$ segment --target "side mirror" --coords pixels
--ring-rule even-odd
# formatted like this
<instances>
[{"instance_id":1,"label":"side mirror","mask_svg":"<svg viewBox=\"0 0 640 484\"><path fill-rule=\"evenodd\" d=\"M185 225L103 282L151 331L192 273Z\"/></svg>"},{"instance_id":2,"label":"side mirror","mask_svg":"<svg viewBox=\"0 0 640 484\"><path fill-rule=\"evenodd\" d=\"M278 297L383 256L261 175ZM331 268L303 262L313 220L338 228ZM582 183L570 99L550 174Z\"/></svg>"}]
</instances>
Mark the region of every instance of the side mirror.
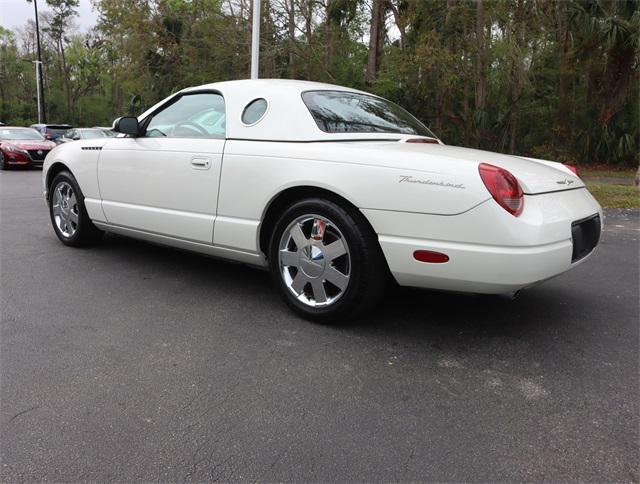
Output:
<instances>
[{"instance_id":1,"label":"side mirror","mask_svg":"<svg viewBox=\"0 0 640 484\"><path fill-rule=\"evenodd\" d=\"M140 130L137 118L133 117L124 116L119 118L114 121L113 126L113 130L117 132L133 136L138 136Z\"/></svg>"}]
</instances>

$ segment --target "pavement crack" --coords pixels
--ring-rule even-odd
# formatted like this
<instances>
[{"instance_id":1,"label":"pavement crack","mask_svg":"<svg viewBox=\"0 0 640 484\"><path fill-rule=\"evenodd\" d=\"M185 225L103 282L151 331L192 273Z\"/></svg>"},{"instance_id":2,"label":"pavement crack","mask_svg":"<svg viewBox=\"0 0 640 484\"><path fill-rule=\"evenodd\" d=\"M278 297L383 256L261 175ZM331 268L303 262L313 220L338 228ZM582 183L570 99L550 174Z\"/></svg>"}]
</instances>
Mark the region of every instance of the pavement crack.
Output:
<instances>
[{"instance_id":1,"label":"pavement crack","mask_svg":"<svg viewBox=\"0 0 640 484\"><path fill-rule=\"evenodd\" d=\"M29 408L22 411L16 414L10 419L9 419L8 423L10 423L14 420L22 415L34 410L38 409L41 407L39 406L34 406L36 407Z\"/></svg>"}]
</instances>

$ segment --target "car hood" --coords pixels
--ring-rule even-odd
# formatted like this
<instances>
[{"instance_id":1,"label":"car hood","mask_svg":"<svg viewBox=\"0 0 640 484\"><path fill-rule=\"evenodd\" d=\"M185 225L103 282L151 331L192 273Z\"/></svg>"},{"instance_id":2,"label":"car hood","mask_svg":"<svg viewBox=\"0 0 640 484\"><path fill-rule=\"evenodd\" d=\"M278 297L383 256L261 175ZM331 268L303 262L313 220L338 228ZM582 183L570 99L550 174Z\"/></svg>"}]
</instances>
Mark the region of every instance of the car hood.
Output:
<instances>
[{"instance_id":1,"label":"car hood","mask_svg":"<svg viewBox=\"0 0 640 484\"><path fill-rule=\"evenodd\" d=\"M21 140L14 140L8 141L0 140L1 143L6 144L25 150L50 150L54 148L56 144L50 141Z\"/></svg>"},{"instance_id":2,"label":"car hood","mask_svg":"<svg viewBox=\"0 0 640 484\"><path fill-rule=\"evenodd\" d=\"M560 163L497 153L474 149L437 144L419 143L406 143L402 140L394 142L382 142L376 147L376 151L389 151L385 165L401 168L423 170L426 166L426 160L439 161L438 166L452 174L467 172L470 164L475 170L480 163L486 163L506 169L517 178L525 194L537 194L584 187L582 180L571 172L567 167Z\"/></svg>"}]
</instances>

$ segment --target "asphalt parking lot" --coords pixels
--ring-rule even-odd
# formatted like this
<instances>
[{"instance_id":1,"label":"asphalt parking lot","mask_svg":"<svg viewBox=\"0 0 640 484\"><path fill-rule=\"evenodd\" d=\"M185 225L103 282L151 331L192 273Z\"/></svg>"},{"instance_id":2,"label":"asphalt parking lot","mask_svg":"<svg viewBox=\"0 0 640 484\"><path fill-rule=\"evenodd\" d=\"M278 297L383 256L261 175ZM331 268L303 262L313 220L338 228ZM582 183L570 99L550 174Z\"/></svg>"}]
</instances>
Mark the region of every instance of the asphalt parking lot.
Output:
<instances>
[{"instance_id":1,"label":"asphalt parking lot","mask_svg":"<svg viewBox=\"0 0 640 484\"><path fill-rule=\"evenodd\" d=\"M32 481L551 481L639 481L639 253L640 223L638 211L607 211L602 246L590 260L566 274L508 300L401 289L390 291L378 310L368 320L346 327L323 327L299 319L279 300L265 272L120 237L108 235L99 247L81 250L64 247L54 235L42 197L39 171L0 172L0 265L1 291L0 376L1 482Z\"/></svg>"}]
</instances>

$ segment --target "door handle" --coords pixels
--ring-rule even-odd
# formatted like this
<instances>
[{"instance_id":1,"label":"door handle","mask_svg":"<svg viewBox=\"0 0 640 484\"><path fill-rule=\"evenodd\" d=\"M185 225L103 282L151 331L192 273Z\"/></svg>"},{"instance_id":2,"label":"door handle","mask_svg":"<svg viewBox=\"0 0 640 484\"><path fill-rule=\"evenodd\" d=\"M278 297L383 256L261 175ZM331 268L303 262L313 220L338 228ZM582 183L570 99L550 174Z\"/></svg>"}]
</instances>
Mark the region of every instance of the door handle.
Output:
<instances>
[{"instance_id":1,"label":"door handle","mask_svg":"<svg viewBox=\"0 0 640 484\"><path fill-rule=\"evenodd\" d=\"M195 157L191 159L191 164L193 169L206 170L207 170L211 167L211 162L209 158L199 157Z\"/></svg>"}]
</instances>

